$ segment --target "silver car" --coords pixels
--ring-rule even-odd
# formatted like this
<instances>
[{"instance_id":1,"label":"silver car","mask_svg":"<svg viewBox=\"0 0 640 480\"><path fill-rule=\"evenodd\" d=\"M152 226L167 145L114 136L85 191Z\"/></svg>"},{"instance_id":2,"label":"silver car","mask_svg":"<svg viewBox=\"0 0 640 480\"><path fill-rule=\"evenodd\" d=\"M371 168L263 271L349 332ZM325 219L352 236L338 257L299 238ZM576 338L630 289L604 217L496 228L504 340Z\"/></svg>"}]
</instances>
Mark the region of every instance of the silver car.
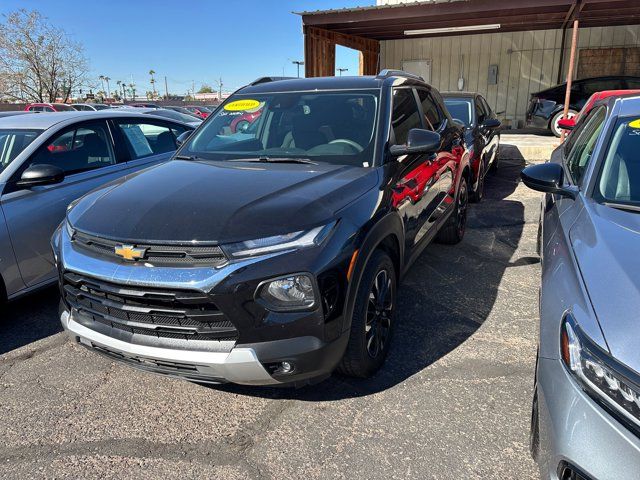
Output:
<instances>
[{"instance_id":1,"label":"silver car","mask_svg":"<svg viewBox=\"0 0 640 480\"><path fill-rule=\"evenodd\" d=\"M549 163L527 167L521 174L526 186L546 193L542 203L539 242L542 264L539 346L532 414L531 449L544 479L640 479L640 111L640 97L610 98L595 107L577 126L564 145L555 150Z\"/></svg>"},{"instance_id":2,"label":"silver car","mask_svg":"<svg viewBox=\"0 0 640 480\"><path fill-rule=\"evenodd\" d=\"M54 230L64 217L68 205L74 200L102 184L168 159L176 149L176 138L194 127L183 123L130 111L112 111L46 113L35 115L14 115L0 118L0 302L55 282L56 276L49 240Z\"/></svg>"}]
</instances>

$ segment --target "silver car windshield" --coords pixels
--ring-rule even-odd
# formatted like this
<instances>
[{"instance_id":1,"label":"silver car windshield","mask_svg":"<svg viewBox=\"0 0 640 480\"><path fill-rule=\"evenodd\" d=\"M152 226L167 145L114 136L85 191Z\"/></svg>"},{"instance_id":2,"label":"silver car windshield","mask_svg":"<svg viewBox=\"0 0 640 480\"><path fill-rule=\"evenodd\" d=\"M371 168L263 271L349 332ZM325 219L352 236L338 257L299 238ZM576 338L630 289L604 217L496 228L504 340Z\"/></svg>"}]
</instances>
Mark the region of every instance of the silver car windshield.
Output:
<instances>
[{"instance_id":1,"label":"silver car windshield","mask_svg":"<svg viewBox=\"0 0 640 480\"><path fill-rule=\"evenodd\" d=\"M0 172L6 168L21 152L43 132L43 130L6 129L0 129Z\"/></svg>"},{"instance_id":2,"label":"silver car windshield","mask_svg":"<svg viewBox=\"0 0 640 480\"><path fill-rule=\"evenodd\" d=\"M180 154L211 160L235 160L256 158L267 159L304 159L315 162L325 162L356 166L370 166L374 144L374 134L378 109L378 90L315 91L236 95L229 98L222 107L212 114L182 150Z\"/></svg>"},{"instance_id":3,"label":"silver car windshield","mask_svg":"<svg viewBox=\"0 0 640 480\"><path fill-rule=\"evenodd\" d=\"M606 203L635 206L640 206L640 118L625 118L618 121L595 187L595 197L602 202Z\"/></svg>"}]
</instances>

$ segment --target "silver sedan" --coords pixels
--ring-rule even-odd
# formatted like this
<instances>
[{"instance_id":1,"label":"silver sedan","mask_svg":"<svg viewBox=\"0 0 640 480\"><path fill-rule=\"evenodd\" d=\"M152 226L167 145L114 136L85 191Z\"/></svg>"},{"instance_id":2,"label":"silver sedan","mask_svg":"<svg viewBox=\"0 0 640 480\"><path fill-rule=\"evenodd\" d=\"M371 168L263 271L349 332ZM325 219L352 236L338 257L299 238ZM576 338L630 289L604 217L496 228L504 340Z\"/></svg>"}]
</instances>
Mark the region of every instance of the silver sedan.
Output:
<instances>
[{"instance_id":1,"label":"silver sedan","mask_svg":"<svg viewBox=\"0 0 640 480\"><path fill-rule=\"evenodd\" d=\"M64 217L68 204L89 191L115 179L169 159L176 149L178 136L193 129L192 125L131 111L110 110L106 111L48 113L7 116L0 118L0 303L54 282L57 278L49 241L54 230Z\"/></svg>"},{"instance_id":2,"label":"silver sedan","mask_svg":"<svg viewBox=\"0 0 640 480\"><path fill-rule=\"evenodd\" d=\"M532 415L531 450L544 479L640 479L640 320L640 97L612 98L597 105L576 127L566 142L554 152L549 163L527 167L522 173L523 182L531 188L546 193L542 203L539 242L542 264L539 347Z\"/></svg>"}]
</instances>

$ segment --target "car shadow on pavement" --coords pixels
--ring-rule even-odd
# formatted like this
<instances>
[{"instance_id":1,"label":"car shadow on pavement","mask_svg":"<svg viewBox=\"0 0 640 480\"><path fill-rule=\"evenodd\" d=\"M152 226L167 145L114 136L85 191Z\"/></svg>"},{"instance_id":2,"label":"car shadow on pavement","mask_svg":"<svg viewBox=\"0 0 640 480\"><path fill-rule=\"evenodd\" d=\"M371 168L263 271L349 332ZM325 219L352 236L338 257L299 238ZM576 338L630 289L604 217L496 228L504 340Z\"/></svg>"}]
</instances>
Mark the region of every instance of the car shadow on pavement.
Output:
<instances>
[{"instance_id":1,"label":"car shadow on pavement","mask_svg":"<svg viewBox=\"0 0 640 480\"><path fill-rule=\"evenodd\" d=\"M55 287L50 287L9 303L0 309L0 355L15 349L62 331L62 327L57 314L58 310L59 290Z\"/></svg>"},{"instance_id":2,"label":"car shadow on pavement","mask_svg":"<svg viewBox=\"0 0 640 480\"><path fill-rule=\"evenodd\" d=\"M460 244L453 246L430 244L411 268L401 283L396 314L396 331L386 364L374 377L367 379L354 379L335 373L320 386L310 386L299 389L248 387L227 384L210 387L250 396L293 399L305 401L326 401L363 396L383 391L401 383L420 372L461 345L480 328L491 312L496 299L500 282L507 268L539 262L537 257L512 258L521 238L525 222L523 203L507 199L518 185L520 172L526 163L521 157L502 161L498 170L486 178L486 196L480 205L471 205L467 235Z\"/></svg>"}]
</instances>

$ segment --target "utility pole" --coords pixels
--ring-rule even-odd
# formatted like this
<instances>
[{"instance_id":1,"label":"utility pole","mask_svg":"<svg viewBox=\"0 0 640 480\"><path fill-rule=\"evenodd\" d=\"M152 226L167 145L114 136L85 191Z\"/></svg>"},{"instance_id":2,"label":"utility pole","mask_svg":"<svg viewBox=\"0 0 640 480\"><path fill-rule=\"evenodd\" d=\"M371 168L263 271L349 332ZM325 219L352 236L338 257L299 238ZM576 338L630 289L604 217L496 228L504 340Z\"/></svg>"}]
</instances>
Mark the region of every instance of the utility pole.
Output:
<instances>
[{"instance_id":1,"label":"utility pole","mask_svg":"<svg viewBox=\"0 0 640 480\"><path fill-rule=\"evenodd\" d=\"M223 86L222 77L220 77L219 82L219 95L218 99L221 103L222 99L222 88Z\"/></svg>"},{"instance_id":2,"label":"utility pole","mask_svg":"<svg viewBox=\"0 0 640 480\"><path fill-rule=\"evenodd\" d=\"M297 61L295 60L291 62L296 65L297 65L297 77L300 78L300 66L304 65L304 61Z\"/></svg>"},{"instance_id":3,"label":"utility pole","mask_svg":"<svg viewBox=\"0 0 640 480\"><path fill-rule=\"evenodd\" d=\"M167 78L165 74L164 78L165 88L165 99L168 99L169 97L168 93Z\"/></svg>"},{"instance_id":4,"label":"utility pole","mask_svg":"<svg viewBox=\"0 0 640 480\"><path fill-rule=\"evenodd\" d=\"M350 69L346 68L338 68L339 76L342 76L342 73L347 71Z\"/></svg>"}]
</instances>

